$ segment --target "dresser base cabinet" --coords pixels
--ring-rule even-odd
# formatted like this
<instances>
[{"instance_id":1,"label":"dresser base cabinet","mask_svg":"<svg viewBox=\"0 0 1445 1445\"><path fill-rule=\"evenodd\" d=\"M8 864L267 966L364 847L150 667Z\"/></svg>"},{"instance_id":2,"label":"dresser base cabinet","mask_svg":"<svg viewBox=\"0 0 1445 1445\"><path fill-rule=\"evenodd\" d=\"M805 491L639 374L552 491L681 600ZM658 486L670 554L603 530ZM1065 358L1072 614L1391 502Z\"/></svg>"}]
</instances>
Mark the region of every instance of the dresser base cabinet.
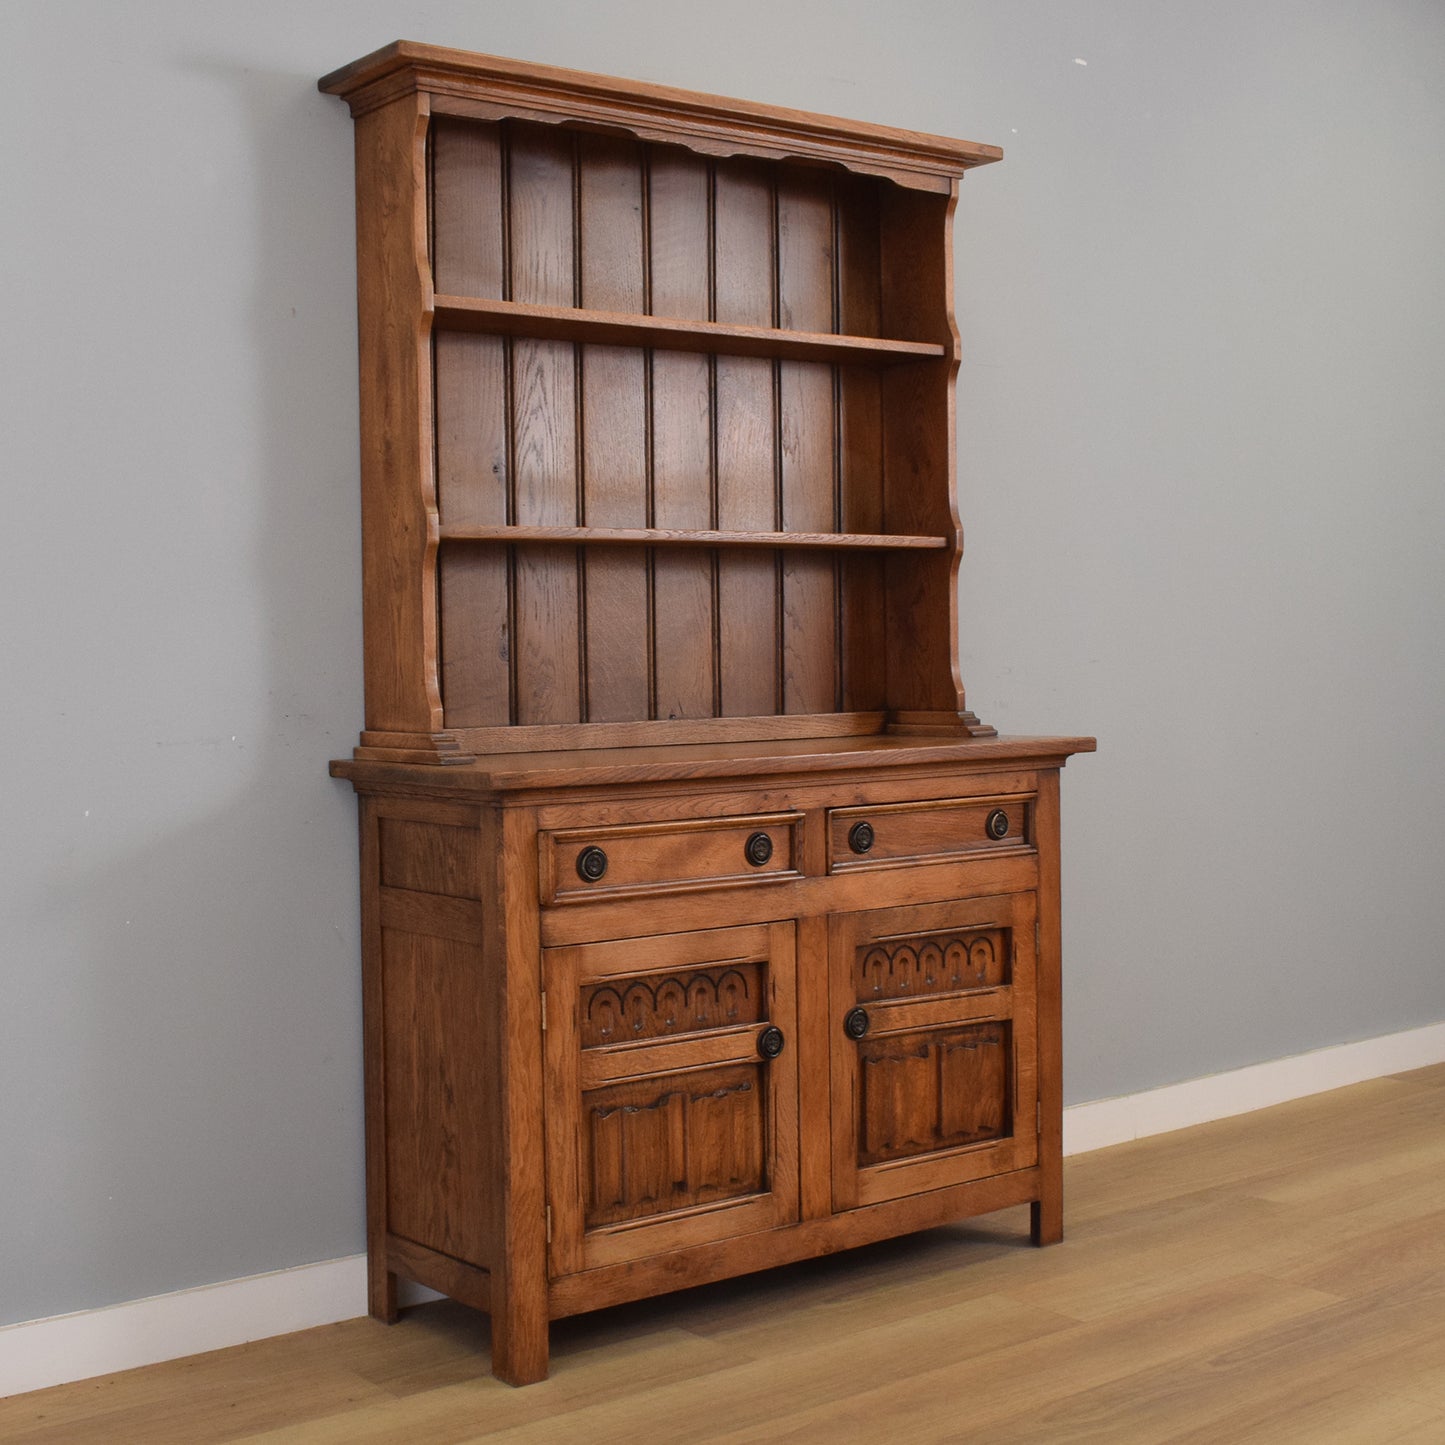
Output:
<instances>
[{"instance_id":1,"label":"dresser base cabinet","mask_svg":"<svg viewBox=\"0 0 1445 1445\"><path fill-rule=\"evenodd\" d=\"M549 1319L774 1266L1028 1201L1038 1244L1061 1238L1058 768L1087 738L913 743L863 739L774 750L729 746L500 757L450 769L351 760L333 765L361 794L370 1305L377 1318L395 1319L397 1277L416 1280L492 1315L494 1373L516 1384L545 1377Z\"/></svg>"}]
</instances>

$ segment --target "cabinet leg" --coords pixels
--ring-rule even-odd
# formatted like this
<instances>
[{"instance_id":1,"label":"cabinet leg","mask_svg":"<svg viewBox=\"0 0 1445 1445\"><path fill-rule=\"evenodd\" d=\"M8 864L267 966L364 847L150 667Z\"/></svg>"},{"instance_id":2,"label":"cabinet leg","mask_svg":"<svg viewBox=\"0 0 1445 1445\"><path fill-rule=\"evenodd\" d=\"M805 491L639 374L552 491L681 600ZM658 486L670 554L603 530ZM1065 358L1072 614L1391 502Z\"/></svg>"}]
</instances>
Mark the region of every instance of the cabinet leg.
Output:
<instances>
[{"instance_id":1,"label":"cabinet leg","mask_svg":"<svg viewBox=\"0 0 1445 1445\"><path fill-rule=\"evenodd\" d=\"M1043 1199L1031 1202L1031 1240L1035 1246L1044 1246L1060 1242L1063 1237L1063 1207L1061 1183L1056 1181L1045 1184Z\"/></svg>"},{"instance_id":2,"label":"cabinet leg","mask_svg":"<svg viewBox=\"0 0 1445 1445\"><path fill-rule=\"evenodd\" d=\"M492 1372L497 1379L514 1386L536 1383L547 1378L549 1366L548 1322L543 1294L541 1300L541 1309L508 1307L498 1309L491 1316L491 1338Z\"/></svg>"},{"instance_id":3,"label":"cabinet leg","mask_svg":"<svg viewBox=\"0 0 1445 1445\"><path fill-rule=\"evenodd\" d=\"M397 1276L389 1271L373 1257L368 1258L368 1308L371 1317L387 1324L394 1324L399 1317L397 1298L398 1290Z\"/></svg>"}]
</instances>

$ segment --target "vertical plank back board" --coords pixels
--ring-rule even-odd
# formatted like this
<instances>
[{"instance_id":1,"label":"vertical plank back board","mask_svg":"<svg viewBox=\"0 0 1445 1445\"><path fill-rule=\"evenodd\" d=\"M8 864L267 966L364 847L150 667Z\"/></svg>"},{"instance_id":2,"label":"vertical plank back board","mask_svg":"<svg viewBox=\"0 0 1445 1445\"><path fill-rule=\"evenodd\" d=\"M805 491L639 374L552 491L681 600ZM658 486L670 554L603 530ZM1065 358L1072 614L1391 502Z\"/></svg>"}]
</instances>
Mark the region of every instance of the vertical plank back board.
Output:
<instances>
[{"instance_id":1,"label":"vertical plank back board","mask_svg":"<svg viewBox=\"0 0 1445 1445\"><path fill-rule=\"evenodd\" d=\"M496 525L508 522L508 475L505 341L497 336L441 332L433 335L438 505L442 525ZM441 684L445 723L450 727L505 725L510 721L510 585L507 553L500 547L443 548L438 559ZM501 147L498 126L434 118L429 139L433 276L437 292L501 298L505 283Z\"/></svg>"},{"instance_id":2,"label":"vertical plank back board","mask_svg":"<svg viewBox=\"0 0 1445 1445\"><path fill-rule=\"evenodd\" d=\"M775 363L762 358L720 356L716 362L717 507L719 528L735 530L774 530L777 526ZM714 232L715 320L759 326L774 325L775 238L772 169L759 161L729 159L717 162L715 173ZM726 554L719 559L720 712L725 716L751 716L780 712L778 560L769 553Z\"/></svg>"},{"instance_id":3,"label":"vertical plank back board","mask_svg":"<svg viewBox=\"0 0 1445 1445\"><path fill-rule=\"evenodd\" d=\"M838 521L836 367L814 362L783 361L778 364L778 417L783 529L812 532L834 531ZM777 188L778 307L781 326L814 333L837 330L836 259L832 178L822 171L780 172ZM782 628L783 712L820 713L838 708L837 563L833 556L795 551L782 554Z\"/></svg>"},{"instance_id":4,"label":"vertical plank back board","mask_svg":"<svg viewBox=\"0 0 1445 1445\"><path fill-rule=\"evenodd\" d=\"M878 371L864 367L840 367L839 388L840 525L843 531L883 533L882 381ZM852 710L876 709L885 706L885 608L883 559L865 554L848 554L841 559L841 647L843 707ZM880 301L879 193L882 183L874 179L843 175L836 180L840 330L848 335L881 336Z\"/></svg>"},{"instance_id":5,"label":"vertical plank back board","mask_svg":"<svg viewBox=\"0 0 1445 1445\"><path fill-rule=\"evenodd\" d=\"M589 526L645 528L649 521L648 474L647 353L639 348L581 345L582 519ZM641 313L646 304L643 153L636 141L584 134L578 138L578 232L580 239L580 305L594 310ZM585 719L591 721L632 721L650 716L650 639L648 560L642 550L594 548L584 554L584 613Z\"/></svg>"},{"instance_id":6,"label":"vertical plank back board","mask_svg":"<svg viewBox=\"0 0 1445 1445\"><path fill-rule=\"evenodd\" d=\"M658 350L652 357L653 525L662 528L707 529L716 525L712 365L706 356ZM716 714L717 652L716 557L691 549L657 550L654 561L654 707L657 718L702 718ZM677 148L654 147L649 160L648 206L651 309L654 315L707 319L710 305L711 171L705 159Z\"/></svg>"},{"instance_id":7,"label":"vertical plank back board","mask_svg":"<svg viewBox=\"0 0 1445 1445\"><path fill-rule=\"evenodd\" d=\"M577 348L571 343L517 338L512 345L511 394L516 522L545 525L577 524ZM509 125L509 259L513 301L566 306L575 305L574 139L569 133L543 126ZM524 725L582 721L578 561L575 547L524 547L516 552L514 667L515 721Z\"/></svg>"}]
</instances>

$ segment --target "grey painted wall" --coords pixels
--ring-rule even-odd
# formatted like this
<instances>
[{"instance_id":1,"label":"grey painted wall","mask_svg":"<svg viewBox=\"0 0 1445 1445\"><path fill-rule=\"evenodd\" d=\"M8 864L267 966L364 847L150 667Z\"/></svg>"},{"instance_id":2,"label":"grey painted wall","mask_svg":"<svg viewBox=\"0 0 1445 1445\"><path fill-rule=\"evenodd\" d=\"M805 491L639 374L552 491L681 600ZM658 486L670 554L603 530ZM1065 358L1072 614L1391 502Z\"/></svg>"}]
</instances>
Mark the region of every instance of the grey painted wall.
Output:
<instances>
[{"instance_id":1,"label":"grey painted wall","mask_svg":"<svg viewBox=\"0 0 1445 1445\"><path fill-rule=\"evenodd\" d=\"M0 810L0 1322L43 1316L353 1252L362 1248L360 1084L353 801L324 765L352 745L361 711L350 118L313 78L399 35L1000 142L1008 160L968 179L960 215L959 312L969 351L961 409L966 677L975 709L1008 731L1097 731L1103 748L1065 776L1068 1099L1102 1097L1445 1018L1445 809L1435 747L1445 731L1445 268L1445 10L1433 3L764 3L358 0L353 3L5 0L0 43L11 63L0 96L4 526L0 530L0 732L7 764Z\"/></svg>"}]
</instances>

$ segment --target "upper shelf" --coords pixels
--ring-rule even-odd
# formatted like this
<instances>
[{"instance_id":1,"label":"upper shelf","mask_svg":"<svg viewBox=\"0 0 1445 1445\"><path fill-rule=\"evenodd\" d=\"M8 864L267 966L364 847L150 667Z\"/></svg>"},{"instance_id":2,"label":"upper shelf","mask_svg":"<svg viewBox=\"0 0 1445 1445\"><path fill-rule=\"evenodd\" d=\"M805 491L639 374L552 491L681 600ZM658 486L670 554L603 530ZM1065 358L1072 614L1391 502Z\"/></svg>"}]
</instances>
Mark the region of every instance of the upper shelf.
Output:
<instances>
[{"instance_id":1,"label":"upper shelf","mask_svg":"<svg viewBox=\"0 0 1445 1445\"><path fill-rule=\"evenodd\" d=\"M542 339L820 362L883 364L943 358L949 349L940 344L780 329L438 294L434 304L434 317L439 328Z\"/></svg>"},{"instance_id":2,"label":"upper shelf","mask_svg":"<svg viewBox=\"0 0 1445 1445\"><path fill-rule=\"evenodd\" d=\"M947 537L885 534L734 531L691 529L628 528L522 525L442 525L438 533L442 541L526 543L546 543L568 545L682 545L686 546L845 550L930 550L948 547Z\"/></svg>"}]
</instances>

